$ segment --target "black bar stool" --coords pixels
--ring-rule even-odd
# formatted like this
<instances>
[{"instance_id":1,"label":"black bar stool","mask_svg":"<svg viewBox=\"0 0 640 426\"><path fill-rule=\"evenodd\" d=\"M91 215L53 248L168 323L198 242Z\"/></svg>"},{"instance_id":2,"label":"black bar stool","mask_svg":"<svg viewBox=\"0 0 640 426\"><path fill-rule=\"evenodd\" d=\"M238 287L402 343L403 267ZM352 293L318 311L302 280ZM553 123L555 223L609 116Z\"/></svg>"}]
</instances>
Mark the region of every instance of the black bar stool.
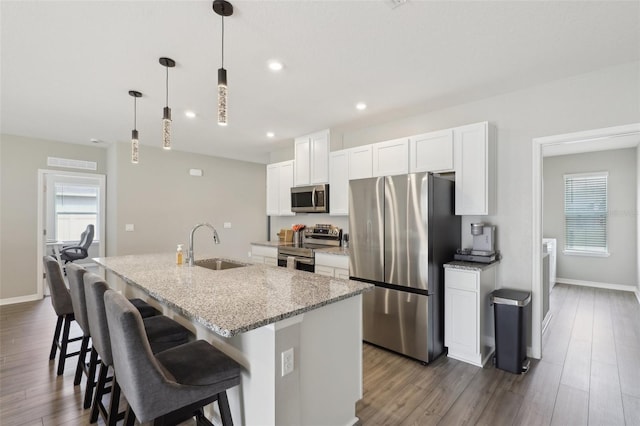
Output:
<instances>
[{"instance_id":1,"label":"black bar stool","mask_svg":"<svg viewBox=\"0 0 640 426\"><path fill-rule=\"evenodd\" d=\"M200 340L181 345L154 355L147 339L143 320L133 306L121 295L109 289L104 295L111 345L119 349L113 353L114 367L121 389L129 404L125 424L133 425L136 417L141 422L148 422L153 420L155 424L176 424L194 416L198 416L198 424L208 422L202 415L202 407L217 400L224 426L232 426L232 420L226 390L240 384L241 376L241 366L229 357L205 341Z\"/></svg>"},{"instance_id":2,"label":"black bar stool","mask_svg":"<svg viewBox=\"0 0 640 426\"><path fill-rule=\"evenodd\" d=\"M58 318L55 330L49 358L54 361L58 348L60 352L59 355L57 373L58 377L63 374L66 359L74 356L79 355L80 351L69 353L67 352L69 343L81 340L83 336L71 338L69 337L71 322L75 320L75 316L70 293L64 281L62 270L59 264L55 258L51 256L44 256L43 259L45 270L46 279L50 289L51 297L51 302Z\"/></svg>"},{"instance_id":3,"label":"black bar stool","mask_svg":"<svg viewBox=\"0 0 640 426\"><path fill-rule=\"evenodd\" d=\"M103 294L110 289L106 283L101 277L87 272L84 276L85 292L89 326L93 342L93 348L96 360L100 357L100 369L93 399L90 422L95 424L100 414L108 425L115 425L117 421L124 416L118 412L118 405L120 397L120 390L115 375L110 380L107 376L109 368L113 365L113 357L109 329L107 323ZM153 351L158 352L187 342L194 337L187 329L168 317L161 315L143 318L143 325L149 337L149 342ZM109 409L102 404L102 397L108 393L111 394ZM111 387L106 386L111 380ZM141 312L135 308L138 313L142 316Z\"/></svg>"}]
</instances>

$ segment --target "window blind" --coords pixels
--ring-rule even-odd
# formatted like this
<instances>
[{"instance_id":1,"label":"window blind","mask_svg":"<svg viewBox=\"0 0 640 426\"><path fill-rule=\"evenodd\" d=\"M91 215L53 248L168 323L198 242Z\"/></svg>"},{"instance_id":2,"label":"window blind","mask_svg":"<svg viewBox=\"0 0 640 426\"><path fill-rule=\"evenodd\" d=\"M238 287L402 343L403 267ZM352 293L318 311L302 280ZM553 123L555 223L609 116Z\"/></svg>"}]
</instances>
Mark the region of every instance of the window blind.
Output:
<instances>
[{"instance_id":1,"label":"window blind","mask_svg":"<svg viewBox=\"0 0 640 426\"><path fill-rule=\"evenodd\" d=\"M607 253L607 218L608 214L607 201L607 183L608 173L576 174L569 174L564 176L565 200L564 206L565 222L565 250L588 253Z\"/></svg>"}]
</instances>

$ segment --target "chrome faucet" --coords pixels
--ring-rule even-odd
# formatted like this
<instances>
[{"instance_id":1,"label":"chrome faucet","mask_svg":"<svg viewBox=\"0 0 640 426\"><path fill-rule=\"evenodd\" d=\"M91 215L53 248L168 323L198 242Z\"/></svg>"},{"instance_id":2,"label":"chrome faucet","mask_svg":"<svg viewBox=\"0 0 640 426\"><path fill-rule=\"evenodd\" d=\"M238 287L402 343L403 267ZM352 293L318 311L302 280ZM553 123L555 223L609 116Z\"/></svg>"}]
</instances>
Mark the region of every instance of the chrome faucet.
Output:
<instances>
[{"instance_id":1,"label":"chrome faucet","mask_svg":"<svg viewBox=\"0 0 640 426\"><path fill-rule=\"evenodd\" d=\"M190 232L189 242L188 255L188 262L189 266L194 266L194 260L193 239L195 231L199 228L205 226L209 228L213 231L213 237L215 245L220 243L218 234L215 228L211 224L207 223L202 223L194 226Z\"/></svg>"}]
</instances>

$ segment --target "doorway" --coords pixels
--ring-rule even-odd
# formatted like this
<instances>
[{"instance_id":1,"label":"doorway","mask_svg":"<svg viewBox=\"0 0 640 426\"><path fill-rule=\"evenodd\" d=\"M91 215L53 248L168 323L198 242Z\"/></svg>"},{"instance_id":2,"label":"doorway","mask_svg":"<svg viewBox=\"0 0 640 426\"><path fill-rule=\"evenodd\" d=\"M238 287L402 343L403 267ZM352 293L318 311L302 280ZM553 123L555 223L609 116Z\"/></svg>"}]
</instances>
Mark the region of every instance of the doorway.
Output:
<instances>
[{"instance_id":1,"label":"doorway","mask_svg":"<svg viewBox=\"0 0 640 426\"><path fill-rule=\"evenodd\" d=\"M543 150L556 149L564 149L567 153L571 151L578 152L594 151L606 149L613 149L622 147L624 143L636 143L640 137L640 123L628 125L598 129L581 132L538 138L533 139L532 171L533 177L532 205L533 209L532 234L532 343L531 349L533 358L541 358L542 352L542 331L543 313L542 298L543 294L542 241L543 236L542 207Z\"/></svg>"},{"instance_id":2,"label":"doorway","mask_svg":"<svg viewBox=\"0 0 640 426\"><path fill-rule=\"evenodd\" d=\"M105 256L104 238L105 234L105 175L39 169L38 174L38 241L37 245L38 285L38 297L49 294L44 275L42 257L46 255L54 255L60 262L59 250L65 245L72 245L78 242L81 234L90 224L94 226L94 237L88 251L88 258L76 262L90 268L92 264L91 258Z\"/></svg>"}]
</instances>

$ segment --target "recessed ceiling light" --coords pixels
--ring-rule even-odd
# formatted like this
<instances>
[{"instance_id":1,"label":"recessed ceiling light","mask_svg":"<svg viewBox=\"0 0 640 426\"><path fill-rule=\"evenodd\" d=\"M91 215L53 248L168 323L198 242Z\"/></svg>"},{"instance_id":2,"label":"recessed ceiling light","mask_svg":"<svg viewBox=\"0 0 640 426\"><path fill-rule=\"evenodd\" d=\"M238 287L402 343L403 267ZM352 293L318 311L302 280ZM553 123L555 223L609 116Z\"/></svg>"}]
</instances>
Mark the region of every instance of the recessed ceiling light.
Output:
<instances>
[{"instance_id":1,"label":"recessed ceiling light","mask_svg":"<svg viewBox=\"0 0 640 426\"><path fill-rule=\"evenodd\" d=\"M275 136L274 132L267 132L266 135L269 138L273 138Z\"/></svg>"},{"instance_id":2,"label":"recessed ceiling light","mask_svg":"<svg viewBox=\"0 0 640 426\"><path fill-rule=\"evenodd\" d=\"M367 106L364 102L360 102L356 104L356 109L360 110L364 110L368 107Z\"/></svg>"},{"instance_id":3,"label":"recessed ceiling light","mask_svg":"<svg viewBox=\"0 0 640 426\"><path fill-rule=\"evenodd\" d=\"M189 118L194 118L196 117L196 113L192 111L188 110L189 111L185 111L185 116Z\"/></svg>"},{"instance_id":4,"label":"recessed ceiling light","mask_svg":"<svg viewBox=\"0 0 640 426\"><path fill-rule=\"evenodd\" d=\"M275 71L279 71L283 69L283 65L281 62L274 60L270 61L269 60L268 66L270 70Z\"/></svg>"}]
</instances>

